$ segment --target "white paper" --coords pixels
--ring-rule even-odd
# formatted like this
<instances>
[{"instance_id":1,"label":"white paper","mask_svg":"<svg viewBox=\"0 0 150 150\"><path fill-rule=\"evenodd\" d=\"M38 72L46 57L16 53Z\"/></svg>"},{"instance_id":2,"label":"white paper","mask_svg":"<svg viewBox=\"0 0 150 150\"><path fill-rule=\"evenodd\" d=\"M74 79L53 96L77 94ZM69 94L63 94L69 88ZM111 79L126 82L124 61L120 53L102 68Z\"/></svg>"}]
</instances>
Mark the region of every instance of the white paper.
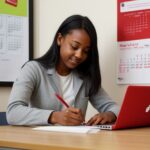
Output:
<instances>
[{"instance_id":1,"label":"white paper","mask_svg":"<svg viewBox=\"0 0 150 150\"><path fill-rule=\"evenodd\" d=\"M150 70L150 39L144 39L140 40L136 40L119 42L119 50L120 48L119 55L118 67L117 80L118 84L131 84L140 83L138 84L145 83L150 83L150 76L149 78Z\"/></svg>"},{"instance_id":2,"label":"white paper","mask_svg":"<svg viewBox=\"0 0 150 150\"><path fill-rule=\"evenodd\" d=\"M29 41L27 40L29 35L28 30L28 18L26 17L19 16L15 16L4 14L0 14L0 73L0 80L3 82L10 82L15 80L18 75L19 72L21 67L29 58L29 50L28 44L29 46Z\"/></svg>"},{"instance_id":3,"label":"white paper","mask_svg":"<svg viewBox=\"0 0 150 150\"><path fill-rule=\"evenodd\" d=\"M39 126L41 127L36 127L32 129L35 130L47 131L56 132L63 132L78 133L95 133L101 130L100 129L100 128L96 126Z\"/></svg>"}]
</instances>

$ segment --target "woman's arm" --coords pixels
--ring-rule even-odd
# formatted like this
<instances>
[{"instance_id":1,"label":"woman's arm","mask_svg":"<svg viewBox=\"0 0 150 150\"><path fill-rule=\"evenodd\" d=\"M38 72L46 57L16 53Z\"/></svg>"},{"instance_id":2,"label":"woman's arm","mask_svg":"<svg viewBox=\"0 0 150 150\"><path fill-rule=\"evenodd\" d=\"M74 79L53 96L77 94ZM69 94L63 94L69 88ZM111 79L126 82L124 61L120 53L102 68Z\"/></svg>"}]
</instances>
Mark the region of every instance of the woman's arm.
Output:
<instances>
[{"instance_id":1,"label":"woman's arm","mask_svg":"<svg viewBox=\"0 0 150 150\"><path fill-rule=\"evenodd\" d=\"M38 77L38 64L34 62L29 62L22 68L19 76L14 83L10 96L8 105L7 110L7 120L9 124L16 125L31 125L48 124L48 119L50 115L53 110L45 110L37 108L30 107L31 99L31 97L35 91L36 87L40 81L40 80Z\"/></svg>"},{"instance_id":2,"label":"woman's arm","mask_svg":"<svg viewBox=\"0 0 150 150\"><path fill-rule=\"evenodd\" d=\"M119 112L119 107L108 95L104 90L104 89L101 88L97 94L98 95L92 96L90 100L92 105L97 109L99 113L95 115L88 121L87 125L92 125L101 124L110 123L115 121Z\"/></svg>"}]
</instances>

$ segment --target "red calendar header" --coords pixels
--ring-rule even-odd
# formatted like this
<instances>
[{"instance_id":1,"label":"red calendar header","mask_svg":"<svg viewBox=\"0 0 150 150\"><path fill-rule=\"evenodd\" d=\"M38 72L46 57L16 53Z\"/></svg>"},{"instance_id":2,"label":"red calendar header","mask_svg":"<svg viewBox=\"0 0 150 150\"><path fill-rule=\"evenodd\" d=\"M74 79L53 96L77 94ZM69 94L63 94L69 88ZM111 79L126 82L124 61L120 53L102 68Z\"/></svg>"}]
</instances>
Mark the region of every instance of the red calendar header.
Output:
<instances>
[{"instance_id":1,"label":"red calendar header","mask_svg":"<svg viewBox=\"0 0 150 150\"><path fill-rule=\"evenodd\" d=\"M117 24L118 24L117 32L118 41L125 41L143 39L150 38L150 0L149 1L147 0L118 0L118 20Z\"/></svg>"}]
</instances>

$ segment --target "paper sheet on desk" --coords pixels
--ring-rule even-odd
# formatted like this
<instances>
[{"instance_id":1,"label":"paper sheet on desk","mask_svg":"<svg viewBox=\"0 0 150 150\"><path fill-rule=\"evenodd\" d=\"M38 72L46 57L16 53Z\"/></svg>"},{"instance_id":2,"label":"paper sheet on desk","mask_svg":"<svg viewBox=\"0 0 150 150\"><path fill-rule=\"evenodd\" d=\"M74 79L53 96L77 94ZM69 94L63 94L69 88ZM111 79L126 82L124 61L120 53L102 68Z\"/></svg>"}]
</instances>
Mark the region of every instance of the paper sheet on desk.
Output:
<instances>
[{"instance_id":1,"label":"paper sheet on desk","mask_svg":"<svg viewBox=\"0 0 150 150\"><path fill-rule=\"evenodd\" d=\"M35 130L48 131L63 132L78 133L95 133L101 130L99 129L101 128L94 126L39 126L41 127L36 127L32 129Z\"/></svg>"}]
</instances>

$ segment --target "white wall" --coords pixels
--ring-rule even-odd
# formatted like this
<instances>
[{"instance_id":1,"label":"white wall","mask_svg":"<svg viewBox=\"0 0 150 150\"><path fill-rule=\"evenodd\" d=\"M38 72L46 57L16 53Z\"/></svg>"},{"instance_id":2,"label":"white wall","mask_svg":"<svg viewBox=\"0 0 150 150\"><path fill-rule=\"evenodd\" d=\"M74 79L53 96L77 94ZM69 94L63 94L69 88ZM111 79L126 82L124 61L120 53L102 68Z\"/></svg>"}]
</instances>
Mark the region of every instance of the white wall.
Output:
<instances>
[{"instance_id":1,"label":"white wall","mask_svg":"<svg viewBox=\"0 0 150 150\"><path fill-rule=\"evenodd\" d=\"M91 19L97 31L98 37L98 42L100 57L100 62L102 77L102 84L105 89L112 98L120 104L122 100L125 90L126 86L118 86L116 83L116 74L117 52L117 13L117 0L110 0L109 2L106 0L34 0L34 56L39 57L47 51L50 46L53 39L55 33L58 27L64 19L69 16L75 14L79 14L87 16ZM5 110L8 97L10 92L10 88L6 88L0 87L0 111ZM88 118L94 112L90 105L88 113Z\"/></svg>"}]
</instances>

